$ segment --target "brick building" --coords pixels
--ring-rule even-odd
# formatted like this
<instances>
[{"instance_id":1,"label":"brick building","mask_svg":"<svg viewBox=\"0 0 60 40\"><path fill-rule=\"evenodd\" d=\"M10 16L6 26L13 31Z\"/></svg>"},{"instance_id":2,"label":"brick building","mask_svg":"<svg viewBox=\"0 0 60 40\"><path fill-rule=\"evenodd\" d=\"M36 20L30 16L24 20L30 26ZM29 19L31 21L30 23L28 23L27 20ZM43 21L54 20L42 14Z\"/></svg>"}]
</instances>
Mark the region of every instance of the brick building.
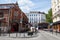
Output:
<instances>
[{"instance_id":1,"label":"brick building","mask_svg":"<svg viewBox=\"0 0 60 40\"><path fill-rule=\"evenodd\" d=\"M18 5L18 3L15 4L13 3L9 4L0 4L0 27L6 27L8 31L9 29L12 30L14 29L14 31L20 31L18 30L20 29L24 29L26 25L27 28L27 25L26 24L28 23L28 19L26 15L24 15L26 14L22 12ZM21 22L21 20L22 20L22 21ZM18 28L19 28L19 29L18 29Z\"/></svg>"}]
</instances>

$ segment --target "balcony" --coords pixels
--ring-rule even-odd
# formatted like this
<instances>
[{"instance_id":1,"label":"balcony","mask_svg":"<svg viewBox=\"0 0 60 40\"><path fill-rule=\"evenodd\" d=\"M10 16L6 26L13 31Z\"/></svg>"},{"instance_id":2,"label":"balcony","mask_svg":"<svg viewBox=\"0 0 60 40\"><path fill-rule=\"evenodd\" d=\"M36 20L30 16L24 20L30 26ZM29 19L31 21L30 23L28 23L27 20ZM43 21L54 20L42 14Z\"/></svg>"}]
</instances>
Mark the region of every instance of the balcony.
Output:
<instances>
[{"instance_id":1,"label":"balcony","mask_svg":"<svg viewBox=\"0 0 60 40\"><path fill-rule=\"evenodd\" d=\"M54 18L58 16L60 16L60 10L58 10L53 16L52 18Z\"/></svg>"}]
</instances>

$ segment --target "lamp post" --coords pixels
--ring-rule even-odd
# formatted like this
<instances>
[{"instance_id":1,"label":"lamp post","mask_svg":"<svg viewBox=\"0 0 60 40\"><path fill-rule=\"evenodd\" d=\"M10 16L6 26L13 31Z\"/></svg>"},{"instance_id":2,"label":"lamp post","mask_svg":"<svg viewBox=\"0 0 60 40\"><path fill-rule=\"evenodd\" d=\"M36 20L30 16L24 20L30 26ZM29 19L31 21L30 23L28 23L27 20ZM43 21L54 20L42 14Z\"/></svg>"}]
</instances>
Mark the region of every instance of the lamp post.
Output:
<instances>
[{"instance_id":1,"label":"lamp post","mask_svg":"<svg viewBox=\"0 0 60 40\"><path fill-rule=\"evenodd\" d=\"M9 38L10 36L10 32L9 23L10 19L9 21L10 14L11 10L10 12L11 8L9 8L9 12L8 23L9 33Z\"/></svg>"},{"instance_id":2,"label":"lamp post","mask_svg":"<svg viewBox=\"0 0 60 40\"><path fill-rule=\"evenodd\" d=\"M39 27L37 28L40 28L40 13L39 16Z\"/></svg>"}]
</instances>

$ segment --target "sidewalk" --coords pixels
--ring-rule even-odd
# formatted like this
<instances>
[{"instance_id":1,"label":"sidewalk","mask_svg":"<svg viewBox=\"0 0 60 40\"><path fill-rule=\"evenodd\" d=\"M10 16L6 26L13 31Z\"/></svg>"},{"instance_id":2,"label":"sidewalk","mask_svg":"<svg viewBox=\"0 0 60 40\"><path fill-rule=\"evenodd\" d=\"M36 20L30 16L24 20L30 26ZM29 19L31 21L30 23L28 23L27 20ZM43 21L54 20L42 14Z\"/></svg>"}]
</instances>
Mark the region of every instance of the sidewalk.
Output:
<instances>
[{"instance_id":1,"label":"sidewalk","mask_svg":"<svg viewBox=\"0 0 60 40\"><path fill-rule=\"evenodd\" d=\"M60 33L53 32L47 31L42 31L52 36L54 36L58 38L60 37Z\"/></svg>"},{"instance_id":2,"label":"sidewalk","mask_svg":"<svg viewBox=\"0 0 60 40\"><path fill-rule=\"evenodd\" d=\"M10 34L5 34L3 35L2 33L0 37L6 37L17 38L30 38L37 37L38 36L38 32L36 35L35 33L31 36L30 34L29 37L27 33L12 33L9 35Z\"/></svg>"},{"instance_id":3,"label":"sidewalk","mask_svg":"<svg viewBox=\"0 0 60 40\"><path fill-rule=\"evenodd\" d=\"M59 37L60 37L60 33L56 32L52 32L48 31L50 33Z\"/></svg>"}]
</instances>

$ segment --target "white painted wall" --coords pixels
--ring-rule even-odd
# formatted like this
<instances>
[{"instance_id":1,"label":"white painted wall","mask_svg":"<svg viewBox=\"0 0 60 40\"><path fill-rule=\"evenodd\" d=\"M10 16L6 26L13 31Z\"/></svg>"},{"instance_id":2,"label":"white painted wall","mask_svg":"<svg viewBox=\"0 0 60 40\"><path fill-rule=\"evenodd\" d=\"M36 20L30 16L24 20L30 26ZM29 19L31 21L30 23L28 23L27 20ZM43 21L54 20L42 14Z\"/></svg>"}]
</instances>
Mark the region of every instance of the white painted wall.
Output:
<instances>
[{"instance_id":1,"label":"white painted wall","mask_svg":"<svg viewBox=\"0 0 60 40\"><path fill-rule=\"evenodd\" d=\"M33 24L37 23L41 22L39 23L46 22L46 19L45 14L41 13L43 12L39 13L38 12L36 13L26 13L27 16L29 20L29 23Z\"/></svg>"},{"instance_id":2,"label":"white painted wall","mask_svg":"<svg viewBox=\"0 0 60 40\"><path fill-rule=\"evenodd\" d=\"M51 0L52 2L52 9L53 21L54 22L60 21L60 17L56 15L59 14L60 14L60 12L57 11L60 11L60 0ZM59 7L58 8L58 6L59 6ZM56 17L55 18L55 16L56 16Z\"/></svg>"}]
</instances>

